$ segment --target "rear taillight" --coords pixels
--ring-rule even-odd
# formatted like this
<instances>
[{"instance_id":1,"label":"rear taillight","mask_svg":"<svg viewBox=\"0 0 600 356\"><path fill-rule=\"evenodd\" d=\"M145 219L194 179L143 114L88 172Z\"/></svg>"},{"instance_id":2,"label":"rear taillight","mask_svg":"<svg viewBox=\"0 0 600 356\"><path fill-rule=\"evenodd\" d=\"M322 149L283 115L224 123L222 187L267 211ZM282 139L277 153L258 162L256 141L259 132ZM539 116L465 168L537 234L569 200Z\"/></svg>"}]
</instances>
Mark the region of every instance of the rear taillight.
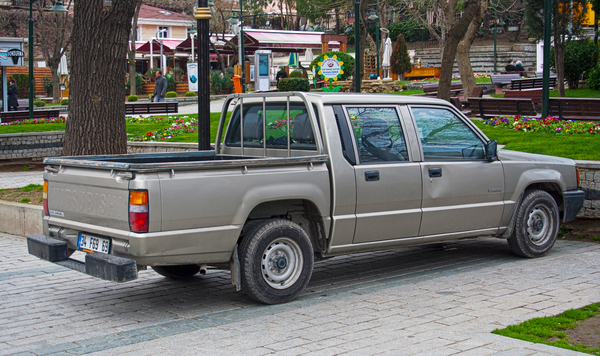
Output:
<instances>
[{"instance_id":1,"label":"rear taillight","mask_svg":"<svg viewBox=\"0 0 600 356\"><path fill-rule=\"evenodd\" d=\"M129 204L129 217L130 231L135 232L148 232L149 222L148 192L145 190L143 191L130 191Z\"/></svg>"},{"instance_id":2,"label":"rear taillight","mask_svg":"<svg viewBox=\"0 0 600 356\"><path fill-rule=\"evenodd\" d=\"M48 181L44 180L43 187L43 204L44 214L45 216L49 216L48 199Z\"/></svg>"},{"instance_id":3,"label":"rear taillight","mask_svg":"<svg viewBox=\"0 0 600 356\"><path fill-rule=\"evenodd\" d=\"M580 171L578 167L576 167L577 179L577 186L579 187L581 183L580 175Z\"/></svg>"}]
</instances>

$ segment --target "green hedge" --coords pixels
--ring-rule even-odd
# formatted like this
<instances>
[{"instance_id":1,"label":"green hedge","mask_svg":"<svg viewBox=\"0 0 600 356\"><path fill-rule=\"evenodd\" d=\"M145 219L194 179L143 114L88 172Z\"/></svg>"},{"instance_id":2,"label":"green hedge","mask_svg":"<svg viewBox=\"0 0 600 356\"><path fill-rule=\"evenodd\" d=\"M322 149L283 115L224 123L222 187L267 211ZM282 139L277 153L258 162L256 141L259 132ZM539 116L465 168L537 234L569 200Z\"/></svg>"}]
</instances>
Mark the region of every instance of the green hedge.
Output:
<instances>
[{"instance_id":1,"label":"green hedge","mask_svg":"<svg viewBox=\"0 0 600 356\"><path fill-rule=\"evenodd\" d=\"M69 101L69 99L67 98L63 98L65 99L61 99L60 104L63 105L68 105Z\"/></svg>"},{"instance_id":2,"label":"green hedge","mask_svg":"<svg viewBox=\"0 0 600 356\"><path fill-rule=\"evenodd\" d=\"M198 95L194 92L189 91L185 93L184 96L185 97L195 97Z\"/></svg>"},{"instance_id":3,"label":"green hedge","mask_svg":"<svg viewBox=\"0 0 600 356\"><path fill-rule=\"evenodd\" d=\"M177 97L177 93L173 91L168 91L165 96L167 98L172 98Z\"/></svg>"},{"instance_id":4,"label":"green hedge","mask_svg":"<svg viewBox=\"0 0 600 356\"><path fill-rule=\"evenodd\" d=\"M283 78L279 80L278 87L278 91L302 91L306 92L310 91L310 87L308 79L296 78Z\"/></svg>"},{"instance_id":5,"label":"green hedge","mask_svg":"<svg viewBox=\"0 0 600 356\"><path fill-rule=\"evenodd\" d=\"M128 95L127 102L134 102L138 101L138 96L136 95L130 95L129 97Z\"/></svg>"},{"instance_id":6,"label":"green hedge","mask_svg":"<svg viewBox=\"0 0 600 356\"><path fill-rule=\"evenodd\" d=\"M45 106L45 102L39 99L36 99L33 104L37 107L41 107Z\"/></svg>"}]
</instances>

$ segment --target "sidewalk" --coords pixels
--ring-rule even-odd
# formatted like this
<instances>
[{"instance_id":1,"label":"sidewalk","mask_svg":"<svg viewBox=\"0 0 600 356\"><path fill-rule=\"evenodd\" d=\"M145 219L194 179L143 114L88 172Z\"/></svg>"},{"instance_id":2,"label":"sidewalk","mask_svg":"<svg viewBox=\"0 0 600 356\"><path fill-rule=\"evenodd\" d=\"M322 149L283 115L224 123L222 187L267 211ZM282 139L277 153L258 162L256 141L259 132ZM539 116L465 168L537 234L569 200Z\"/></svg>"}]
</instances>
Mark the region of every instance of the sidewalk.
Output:
<instances>
[{"instance_id":1,"label":"sidewalk","mask_svg":"<svg viewBox=\"0 0 600 356\"><path fill-rule=\"evenodd\" d=\"M43 171L25 171L23 172L10 172L0 173L0 189L16 188L20 188L26 186L30 184L36 184L43 185Z\"/></svg>"}]
</instances>

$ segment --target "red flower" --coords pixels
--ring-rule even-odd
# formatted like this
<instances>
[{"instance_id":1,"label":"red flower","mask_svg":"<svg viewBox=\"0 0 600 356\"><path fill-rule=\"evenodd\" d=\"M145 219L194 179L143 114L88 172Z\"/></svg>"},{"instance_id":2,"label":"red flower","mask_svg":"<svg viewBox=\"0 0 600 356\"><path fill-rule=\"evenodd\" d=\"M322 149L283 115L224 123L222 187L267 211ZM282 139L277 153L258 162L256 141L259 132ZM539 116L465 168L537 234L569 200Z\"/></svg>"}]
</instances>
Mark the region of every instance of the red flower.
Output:
<instances>
[{"instance_id":1,"label":"red flower","mask_svg":"<svg viewBox=\"0 0 600 356\"><path fill-rule=\"evenodd\" d=\"M150 136L154 135L153 134L152 132L149 132L145 135Z\"/></svg>"}]
</instances>

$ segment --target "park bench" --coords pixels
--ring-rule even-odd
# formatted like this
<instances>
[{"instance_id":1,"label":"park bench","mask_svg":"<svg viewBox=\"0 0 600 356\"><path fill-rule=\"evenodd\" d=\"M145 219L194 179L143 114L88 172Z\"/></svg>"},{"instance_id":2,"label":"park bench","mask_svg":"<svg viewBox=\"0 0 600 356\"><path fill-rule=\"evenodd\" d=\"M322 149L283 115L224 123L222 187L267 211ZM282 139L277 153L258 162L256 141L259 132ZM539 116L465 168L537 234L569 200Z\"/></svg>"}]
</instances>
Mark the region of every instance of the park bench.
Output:
<instances>
[{"instance_id":1,"label":"park bench","mask_svg":"<svg viewBox=\"0 0 600 356\"><path fill-rule=\"evenodd\" d=\"M178 102L161 102L157 103L151 102L138 102L134 103L126 103L126 115L152 114L171 114L178 113Z\"/></svg>"},{"instance_id":2,"label":"park bench","mask_svg":"<svg viewBox=\"0 0 600 356\"><path fill-rule=\"evenodd\" d=\"M0 113L0 119L2 123L6 123L14 121L27 120L29 119L29 111L21 110L16 111L6 111ZM55 118L60 116L60 109L52 109L48 110L33 110L33 119L46 119Z\"/></svg>"},{"instance_id":3,"label":"park bench","mask_svg":"<svg viewBox=\"0 0 600 356\"><path fill-rule=\"evenodd\" d=\"M527 78L523 79L515 79L511 80L511 90L535 89L539 89L543 88L543 78ZM552 87L556 86L557 81L557 77L550 77L550 82L549 86Z\"/></svg>"},{"instance_id":4,"label":"park bench","mask_svg":"<svg viewBox=\"0 0 600 356\"><path fill-rule=\"evenodd\" d=\"M578 98L554 97L550 98L549 113L550 116L558 117L562 120L600 120L600 98Z\"/></svg>"},{"instance_id":5,"label":"park bench","mask_svg":"<svg viewBox=\"0 0 600 356\"><path fill-rule=\"evenodd\" d=\"M434 95L438 92L439 82L433 82L435 83L431 83L423 84L423 89L424 93L430 95ZM451 93L456 94L463 90L462 83L463 82L458 81L455 81L451 82Z\"/></svg>"},{"instance_id":6,"label":"park bench","mask_svg":"<svg viewBox=\"0 0 600 356\"><path fill-rule=\"evenodd\" d=\"M531 99L536 104L540 104L542 101L542 89L526 89L522 90L508 90L504 91L504 98L526 98Z\"/></svg>"},{"instance_id":7,"label":"park bench","mask_svg":"<svg viewBox=\"0 0 600 356\"><path fill-rule=\"evenodd\" d=\"M513 98L509 99L503 98L479 98L469 97L468 99L473 114L479 116L484 119L497 116L512 116L517 115L536 116L537 114L533 101L529 99Z\"/></svg>"},{"instance_id":8,"label":"park bench","mask_svg":"<svg viewBox=\"0 0 600 356\"><path fill-rule=\"evenodd\" d=\"M505 86L510 84L512 79L519 79L522 77L518 74L492 74L491 76L490 74L491 83L495 85L496 90L496 94L502 94L505 89L504 88Z\"/></svg>"}]
</instances>

